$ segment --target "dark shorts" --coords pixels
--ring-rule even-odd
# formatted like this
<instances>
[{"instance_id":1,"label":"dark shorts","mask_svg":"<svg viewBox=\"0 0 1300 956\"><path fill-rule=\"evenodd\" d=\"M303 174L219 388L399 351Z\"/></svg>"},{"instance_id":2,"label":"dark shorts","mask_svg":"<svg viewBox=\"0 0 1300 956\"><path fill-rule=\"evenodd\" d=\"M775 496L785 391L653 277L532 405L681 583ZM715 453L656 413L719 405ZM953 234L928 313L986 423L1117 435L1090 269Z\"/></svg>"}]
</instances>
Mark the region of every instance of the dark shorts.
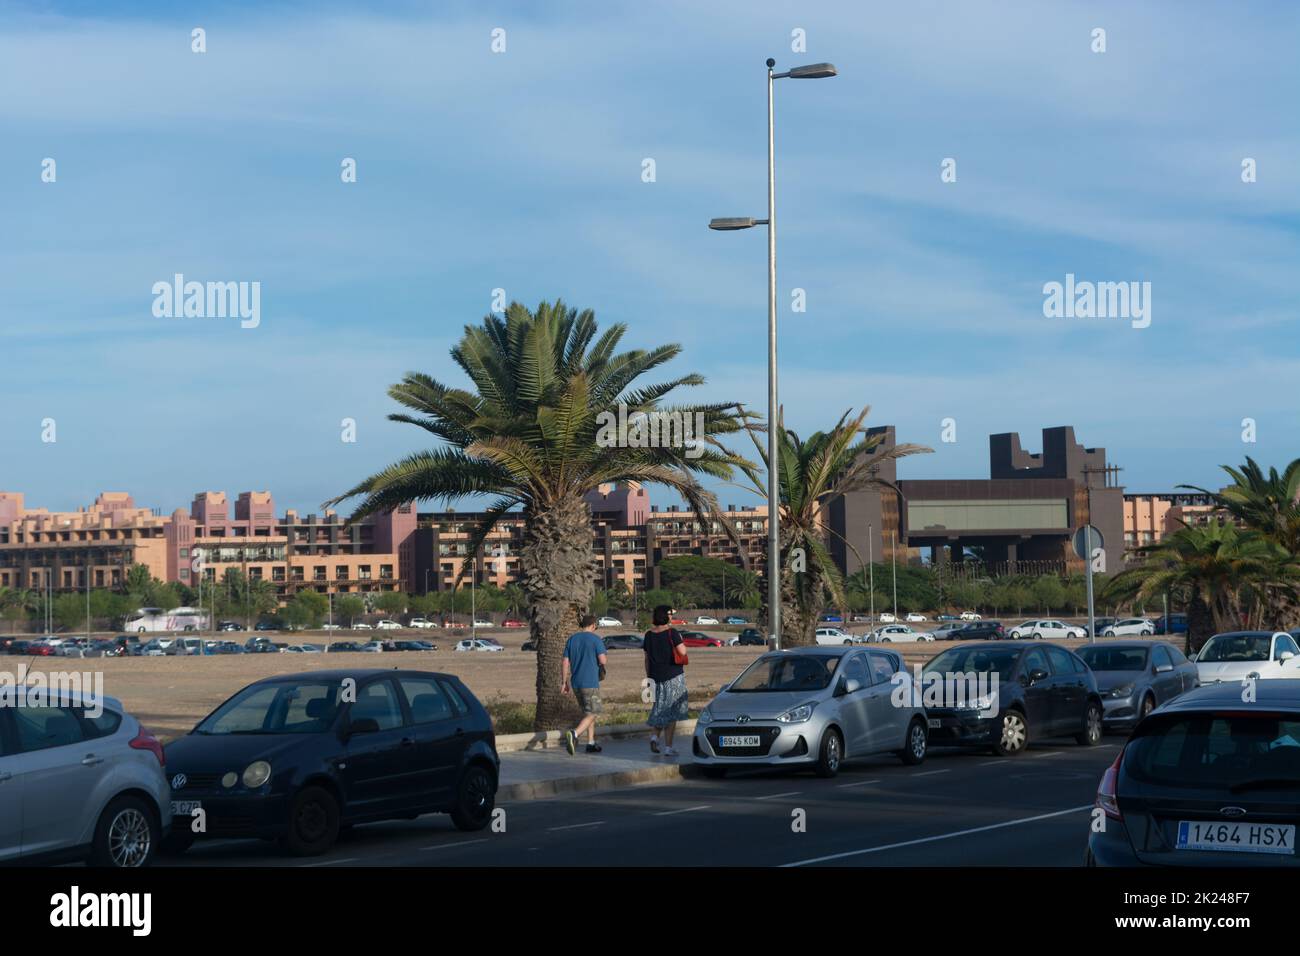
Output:
<instances>
[{"instance_id":1,"label":"dark shorts","mask_svg":"<svg viewBox=\"0 0 1300 956\"><path fill-rule=\"evenodd\" d=\"M578 688L573 689L578 702L584 714L591 715L600 715L603 710L603 704L599 688Z\"/></svg>"}]
</instances>

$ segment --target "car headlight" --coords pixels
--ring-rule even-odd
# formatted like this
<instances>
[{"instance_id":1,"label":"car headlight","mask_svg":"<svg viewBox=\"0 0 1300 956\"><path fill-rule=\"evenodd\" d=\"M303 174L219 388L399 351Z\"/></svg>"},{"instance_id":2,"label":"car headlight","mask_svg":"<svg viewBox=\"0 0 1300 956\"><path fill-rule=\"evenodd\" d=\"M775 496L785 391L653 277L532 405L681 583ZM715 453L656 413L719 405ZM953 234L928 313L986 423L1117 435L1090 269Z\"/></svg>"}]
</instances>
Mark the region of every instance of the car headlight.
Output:
<instances>
[{"instance_id":1,"label":"car headlight","mask_svg":"<svg viewBox=\"0 0 1300 956\"><path fill-rule=\"evenodd\" d=\"M271 765L265 761L256 761L248 766L245 770L242 777L245 788L256 789L262 786L271 778Z\"/></svg>"},{"instance_id":2,"label":"car headlight","mask_svg":"<svg viewBox=\"0 0 1300 956\"><path fill-rule=\"evenodd\" d=\"M816 702L808 702L795 707L778 716L776 720L782 723L796 723L805 722L809 720L816 705Z\"/></svg>"},{"instance_id":3,"label":"car headlight","mask_svg":"<svg viewBox=\"0 0 1300 956\"><path fill-rule=\"evenodd\" d=\"M1114 698L1126 698L1133 694L1135 687L1135 683L1130 683L1114 688L1110 692L1110 696Z\"/></svg>"},{"instance_id":4,"label":"car headlight","mask_svg":"<svg viewBox=\"0 0 1300 956\"><path fill-rule=\"evenodd\" d=\"M702 725L712 723L713 717L710 709L707 705L699 714L697 718L697 723Z\"/></svg>"}]
</instances>

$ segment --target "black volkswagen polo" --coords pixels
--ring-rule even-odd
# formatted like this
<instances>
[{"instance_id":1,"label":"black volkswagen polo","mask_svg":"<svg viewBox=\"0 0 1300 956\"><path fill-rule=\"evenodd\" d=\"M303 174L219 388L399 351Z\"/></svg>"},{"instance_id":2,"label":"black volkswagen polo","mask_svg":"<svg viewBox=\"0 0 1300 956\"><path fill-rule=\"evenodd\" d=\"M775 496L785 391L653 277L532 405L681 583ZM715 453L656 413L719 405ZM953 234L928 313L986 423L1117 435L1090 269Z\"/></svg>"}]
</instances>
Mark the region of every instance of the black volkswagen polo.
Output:
<instances>
[{"instance_id":1,"label":"black volkswagen polo","mask_svg":"<svg viewBox=\"0 0 1300 956\"><path fill-rule=\"evenodd\" d=\"M479 701L456 676L413 670L328 670L272 677L249 685L218 707L188 734L165 747L173 800L174 826L166 848L181 852L197 838L258 837L277 839L294 855L324 853L335 841L342 826L440 812L448 812L457 828L476 831L491 821L500 767L491 719Z\"/></svg>"},{"instance_id":2,"label":"black volkswagen polo","mask_svg":"<svg viewBox=\"0 0 1300 956\"><path fill-rule=\"evenodd\" d=\"M1040 737L1073 736L1081 745L1094 746L1101 742L1104 710L1094 675L1081 658L1058 645L1036 642L1031 646L984 642L950 648L932 659L923 668L922 692L929 725L929 741L932 746L956 745L989 748L998 756L1014 756L1025 751L1032 739ZM933 702L925 697L927 683L934 687Z\"/></svg>"}]
</instances>

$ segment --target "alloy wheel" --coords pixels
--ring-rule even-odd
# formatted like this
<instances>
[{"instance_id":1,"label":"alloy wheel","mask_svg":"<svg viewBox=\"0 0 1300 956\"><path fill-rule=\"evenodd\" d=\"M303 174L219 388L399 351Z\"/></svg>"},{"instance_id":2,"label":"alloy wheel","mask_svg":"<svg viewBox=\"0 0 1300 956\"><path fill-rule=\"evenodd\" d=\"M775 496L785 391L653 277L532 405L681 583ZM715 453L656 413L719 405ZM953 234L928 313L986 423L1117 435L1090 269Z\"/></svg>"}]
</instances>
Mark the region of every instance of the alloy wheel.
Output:
<instances>
[{"instance_id":1,"label":"alloy wheel","mask_svg":"<svg viewBox=\"0 0 1300 956\"><path fill-rule=\"evenodd\" d=\"M114 866L128 868L141 866L148 859L152 843L152 838L150 822L143 812L132 807L123 810L115 816L109 828L108 843L109 856Z\"/></svg>"}]
</instances>

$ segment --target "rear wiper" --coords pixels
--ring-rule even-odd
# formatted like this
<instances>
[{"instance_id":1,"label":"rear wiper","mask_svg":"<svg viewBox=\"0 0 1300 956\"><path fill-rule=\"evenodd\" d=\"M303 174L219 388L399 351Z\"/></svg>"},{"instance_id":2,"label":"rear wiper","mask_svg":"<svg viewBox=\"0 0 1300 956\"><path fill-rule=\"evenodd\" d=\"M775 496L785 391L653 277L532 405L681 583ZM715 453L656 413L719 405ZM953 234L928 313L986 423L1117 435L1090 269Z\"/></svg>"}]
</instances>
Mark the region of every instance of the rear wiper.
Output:
<instances>
[{"instance_id":1,"label":"rear wiper","mask_svg":"<svg viewBox=\"0 0 1300 956\"><path fill-rule=\"evenodd\" d=\"M1262 778L1255 780L1251 780L1240 782L1229 787L1229 792L1236 793L1250 790L1269 789L1282 789L1293 788L1300 789L1300 779L1292 778Z\"/></svg>"}]
</instances>

